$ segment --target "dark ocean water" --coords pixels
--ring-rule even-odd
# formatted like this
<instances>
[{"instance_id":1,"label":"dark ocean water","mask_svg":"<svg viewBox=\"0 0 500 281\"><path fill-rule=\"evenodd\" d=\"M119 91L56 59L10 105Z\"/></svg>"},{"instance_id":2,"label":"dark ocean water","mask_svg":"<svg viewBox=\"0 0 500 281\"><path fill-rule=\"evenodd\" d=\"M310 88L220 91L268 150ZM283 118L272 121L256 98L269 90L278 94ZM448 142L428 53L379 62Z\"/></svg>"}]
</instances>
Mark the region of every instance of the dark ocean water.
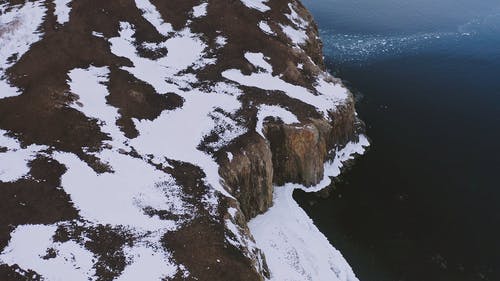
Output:
<instances>
[{"instance_id":1,"label":"dark ocean water","mask_svg":"<svg viewBox=\"0 0 500 281\"><path fill-rule=\"evenodd\" d=\"M358 112L367 125L367 134L373 142L369 152L344 174L329 197L323 198L313 194L295 193L295 197L331 242L346 257L361 281L449 281L500 280L500 0L303 0L315 17L320 27L326 61L331 71L348 83L359 99Z\"/></svg>"}]
</instances>

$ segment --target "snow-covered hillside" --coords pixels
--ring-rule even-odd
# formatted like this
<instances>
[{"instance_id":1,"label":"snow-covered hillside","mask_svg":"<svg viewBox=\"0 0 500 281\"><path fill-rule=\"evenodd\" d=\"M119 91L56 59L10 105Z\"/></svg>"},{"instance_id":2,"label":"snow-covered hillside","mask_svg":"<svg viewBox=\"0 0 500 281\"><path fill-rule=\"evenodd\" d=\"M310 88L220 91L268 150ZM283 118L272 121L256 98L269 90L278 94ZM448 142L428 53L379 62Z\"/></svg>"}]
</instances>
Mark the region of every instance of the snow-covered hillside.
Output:
<instances>
[{"instance_id":1,"label":"snow-covered hillside","mask_svg":"<svg viewBox=\"0 0 500 281\"><path fill-rule=\"evenodd\" d=\"M357 136L357 123L351 93L324 70L317 29L305 8L298 1L278 0L167 0L76 1L66 0L11 1L0 1L0 201L0 280L13 280L357 280L348 265L290 196L294 188L312 189L306 186L325 186L330 176L337 176L342 162L368 145L366 138ZM305 159L303 164L291 168L288 155ZM255 173L256 161L268 154L269 161L259 162L263 168ZM273 191L273 186L284 182L294 182ZM286 148L274 149L290 140ZM260 201L258 209L251 204Z\"/></svg>"}]
</instances>

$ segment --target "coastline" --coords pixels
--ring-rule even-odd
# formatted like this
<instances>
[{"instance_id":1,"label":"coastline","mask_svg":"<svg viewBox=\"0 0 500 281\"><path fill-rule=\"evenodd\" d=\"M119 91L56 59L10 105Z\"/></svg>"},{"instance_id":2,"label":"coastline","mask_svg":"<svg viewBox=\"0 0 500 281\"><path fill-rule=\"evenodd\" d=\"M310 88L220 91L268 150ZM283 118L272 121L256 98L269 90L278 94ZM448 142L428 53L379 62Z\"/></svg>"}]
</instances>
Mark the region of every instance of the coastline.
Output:
<instances>
[{"instance_id":1,"label":"coastline","mask_svg":"<svg viewBox=\"0 0 500 281\"><path fill-rule=\"evenodd\" d=\"M267 212L252 219L248 224L259 248L264 252L270 270L273 274L270 280L319 280L358 281L351 267L342 255L315 225L311 219L292 197L293 191L299 189L309 192L317 192L327 187L331 182L330 178L340 175L344 161L354 160L355 156L364 154L366 148L370 145L365 135L359 135L359 142L349 142L343 149L336 151L334 160L325 162L325 177L318 185L309 188L299 184L287 184L283 186L275 187L273 205Z\"/></svg>"}]
</instances>

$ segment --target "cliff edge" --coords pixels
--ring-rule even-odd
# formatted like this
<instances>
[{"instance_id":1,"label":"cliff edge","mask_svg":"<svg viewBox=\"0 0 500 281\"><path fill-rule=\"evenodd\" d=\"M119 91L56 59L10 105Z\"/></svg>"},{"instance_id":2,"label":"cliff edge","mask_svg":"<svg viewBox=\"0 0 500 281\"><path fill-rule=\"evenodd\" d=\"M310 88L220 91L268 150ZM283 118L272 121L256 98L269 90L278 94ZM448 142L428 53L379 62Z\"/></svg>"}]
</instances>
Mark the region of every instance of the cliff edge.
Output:
<instances>
[{"instance_id":1,"label":"cliff edge","mask_svg":"<svg viewBox=\"0 0 500 281\"><path fill-rule=\"evenodd\" d=\"M291 196L294 189L317 190L328 185L330 177L338 175L342 162L363 151L368 144L356 115L352 94L325 69L317 28L310 14L298 0L124 0L110 1L34 0L0 1L0 214L0 280L357 280L348 264L317 229Z\"/></svg>"}]
</instances>

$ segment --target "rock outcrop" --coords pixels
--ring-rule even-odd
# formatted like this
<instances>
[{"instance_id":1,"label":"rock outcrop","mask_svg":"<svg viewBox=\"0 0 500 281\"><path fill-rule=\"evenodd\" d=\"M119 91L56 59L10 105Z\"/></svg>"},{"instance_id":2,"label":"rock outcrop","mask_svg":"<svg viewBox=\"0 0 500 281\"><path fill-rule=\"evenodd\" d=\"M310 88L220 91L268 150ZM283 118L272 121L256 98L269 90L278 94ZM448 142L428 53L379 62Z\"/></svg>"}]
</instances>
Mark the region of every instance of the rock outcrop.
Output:
<instances>
[{"instance_id":1,"label":"rock outcrop","mask_svg":"<svg viewBox=\"0 0 500 281\"><path fill-rule=\"evenodd\" d=\"M253 218L258 214L265 212L272 204L273 184L273 156L268 142L258 134L252 132L252 136L245 136L244 143L235 142L233 145L236 149L228 151L232 154L231 160L227 157L221 160L219 173L225 182L227 189L237 198L243 213L247 219Z\"/></svg>"},{"instance_id":2,"label":"rock outcrop","mask_svg":"<svg viewBox=\"0 0 500 281\"><path fill-rule=\"evenodd\" d=\"M0 280L263 280L273 278L273 269L268 267L265 253L256 244L247 222L273 207L274 186L293 182L310 188L325 178L324 163L334 157L339 148L358 138L359 130L352 94L325 70L317 27L308 11L297 0L123 0L118 1L12 0L0 3L0 213ZM337 274L334 264L327 269Z\"/></svg>"}]
</instances>

